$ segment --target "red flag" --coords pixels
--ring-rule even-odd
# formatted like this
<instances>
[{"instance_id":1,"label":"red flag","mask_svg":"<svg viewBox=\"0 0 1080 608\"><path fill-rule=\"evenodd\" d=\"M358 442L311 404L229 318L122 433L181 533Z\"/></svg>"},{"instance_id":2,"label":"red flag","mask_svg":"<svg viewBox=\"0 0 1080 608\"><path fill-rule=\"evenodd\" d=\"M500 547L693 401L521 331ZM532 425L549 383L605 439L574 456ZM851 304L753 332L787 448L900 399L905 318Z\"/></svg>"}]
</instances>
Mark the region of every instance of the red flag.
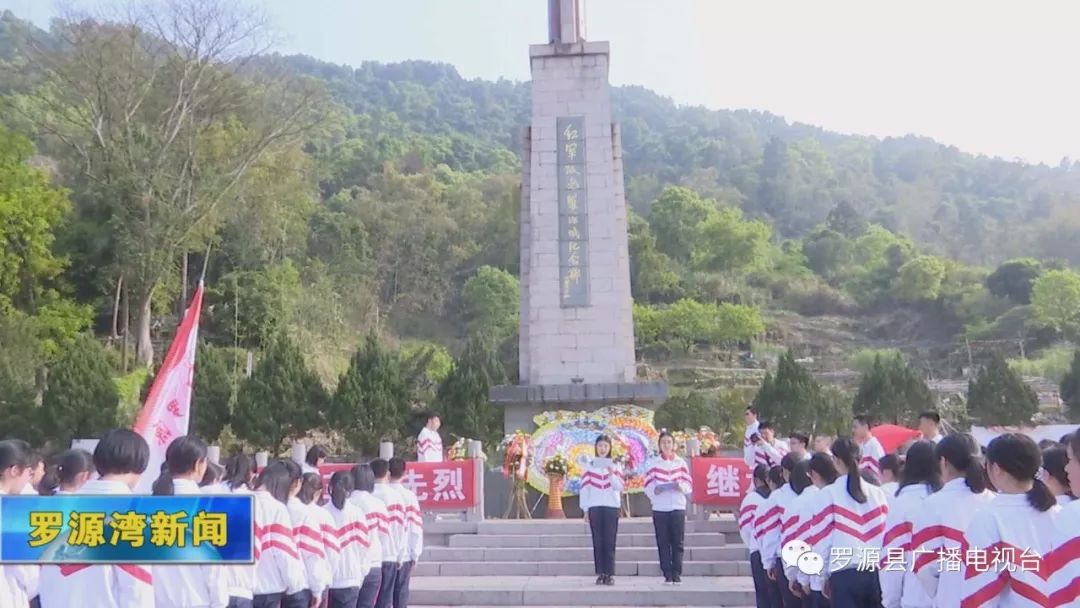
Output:
<instances>
[{"instance_id":1,"label":"red flag","mask_svg":"<svg viewBox=\"0 0 1080 608\"><path fill-rule=\"evenodd\" d=\"M135 489L136 493L150 493L152 483L160 475L160 468L165 459L165 451L172 440L188 433L190 418L190 407L198 329L203 293L203 286L201 281L179 326L164 361L153 382L145 403L137 417L133 429L147 440L150 448L150 463Z\"/></svg>"},{"instance_id":2,"label":"red flag","mask_svg":"<svg viewBox=\"0 0 1080 608\"><path fill-rule=\"evenodd\" d=\"M881 444L886 454L891 454L895 452L905 443L910 440L920 437L921 433L917 430L911 429L897 425L889 424L882 424L872 428L871 433Z\"/></svg>"}]
</instances>

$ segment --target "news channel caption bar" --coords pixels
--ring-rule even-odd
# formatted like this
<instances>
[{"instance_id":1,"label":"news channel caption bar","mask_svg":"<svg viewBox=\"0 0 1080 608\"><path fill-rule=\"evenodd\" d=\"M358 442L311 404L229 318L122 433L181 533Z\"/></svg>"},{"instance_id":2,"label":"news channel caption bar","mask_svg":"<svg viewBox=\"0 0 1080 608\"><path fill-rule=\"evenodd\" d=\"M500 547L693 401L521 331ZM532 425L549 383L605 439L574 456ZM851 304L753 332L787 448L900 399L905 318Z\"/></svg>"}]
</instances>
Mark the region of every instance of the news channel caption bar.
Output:
<instances>
[{"instance_id":1,"label":"news channel caption bar","mask_svg":"<svg viewBox=\"0 0 1080 608\"><path fill-rule=\"evenodd\" d=\"M166 496L102 495L65 495L49 496L12 495L0 497L0 563L75 564L234 564L254 562L253 496L249 495L188 495Z\"/></svg>"}]
</instances>

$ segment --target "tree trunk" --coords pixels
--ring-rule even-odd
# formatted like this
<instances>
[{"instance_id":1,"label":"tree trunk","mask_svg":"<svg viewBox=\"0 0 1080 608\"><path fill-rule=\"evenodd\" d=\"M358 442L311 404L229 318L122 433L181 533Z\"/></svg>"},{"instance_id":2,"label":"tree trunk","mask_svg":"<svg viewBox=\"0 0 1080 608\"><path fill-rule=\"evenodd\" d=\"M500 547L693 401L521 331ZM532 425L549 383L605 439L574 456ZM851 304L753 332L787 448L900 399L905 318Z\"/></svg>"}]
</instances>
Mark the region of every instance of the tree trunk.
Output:
<instances>
[{"instance_id":1,"label":"tree trunk","mask_svg":"<svg viewBox=\"0 0 1080 608\"><path fill-rule=\"evenodd\" d=\"M115 342L119 337L119 322L121 299L123 284L123 274L118 278L115 295L112 318L111 333L111 339Z\"/></svg>"},{"instance_id":2,"label":"tree trunk","mask_svg":"<svg viewBox=\"0 0 1080 608\"><path fill-rule=\"evenodd\" d=\"M141 295L138 304L136 355L136 361L143 365L148 367L152 366L154 353L151 337L152 305L152 301L153 289Z\"/></svg>"}]
</instances>

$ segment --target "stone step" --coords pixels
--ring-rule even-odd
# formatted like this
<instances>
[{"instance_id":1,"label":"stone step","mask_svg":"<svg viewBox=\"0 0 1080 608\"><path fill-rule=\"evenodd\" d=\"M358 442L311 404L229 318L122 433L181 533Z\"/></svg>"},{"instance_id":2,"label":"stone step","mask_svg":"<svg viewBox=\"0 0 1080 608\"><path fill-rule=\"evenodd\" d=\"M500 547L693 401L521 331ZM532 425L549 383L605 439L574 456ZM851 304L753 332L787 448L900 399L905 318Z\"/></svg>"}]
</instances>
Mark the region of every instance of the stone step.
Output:
<instances>
[{"instance_id":1,"label":"stone step","mask_svg":"<svg viewBox=\"0 0 1080 608\"><path fill-rule=\"evenodd\" d=\"M502 520L494 519L477 522L438 520L426 520L424 524L425 535L444 536L459 534L572 534L588 530L587 525L581 518L558 520L537 519L531 520ZM738 534L737 524L731 516L726 514L719 518L715 517L706 521L698 521L688 518L686 525L686 533L713 533ZM621 533L653 533L653 526L651 518L621 518L619 524Z\"/></svg>"},{"instance_id":2,"label":"stone step","mask_svg":"<svg viewBox=\"0 0 1080 608\"><path fill-rule=\"evenodd\" d=\"M448 546L466 548L529 548L550 547L554 548L581 547L592 548L592 540L589 531L572 534L533 535L529 534L462 534L450 536ZM684 541L685 547L713 547L724 546L731 540L737 543L740 539L728 539L725 534L711 533L687 533ZM656 542L654 533L625 533L620 529L617 539L617 546L638 547L654 547Z\"/></svg>"},{"instance_id":3,"label":"stone step","mask_svg":"<svg viewBox=\"0 0 1080 608\"><path fill-rule=\"evenodd\" d=\"M594 566L592 561L509 562L426 562L422 560L417 563L413 572L416 577L433 576L468 576L482 573L486 576L588 576L594 574ZM683 567L684 574L688 576L751 576L749 561L726 561L704 562L686 561ZM634 576L661 577L661 572L655 556L652 561L616 562L616 576Z\"/></svg>"},{"instance_id":4,"label":"stone step","mask_svg":"<svg viewBox=\"0 0 1080 608\"><path fill-rule=\"evenodd\" d=\"M467 548L434 546L426 548L421 561L440 562L505 562L556 561L592 561L593 553L592 548L576 547L567 548L549 547L533 548L527 551L516 548ZM686 547L684 561L735 561L748 559L748 553L745 545L731 545L718 547ZM657 558L655 547L617 547L616 552L616 561L650 561Z\"/></svg>"},{"instance_id":5,"label":"stone step","mask_svg":"<svg viewBox=\"0 0 1080 608\"><path fill-rule=\"evenodd\" d=\"M465 576L461 577L418 577L412 580L410 587L410 604L418 606L636 606L728 607L749 606L755 603L752 579L748 577L685 577L683 583L677 586L664 585L660 578L632 577L617 579L614 586L597 586L594 577Z\"/></svg>"}]
</instances>

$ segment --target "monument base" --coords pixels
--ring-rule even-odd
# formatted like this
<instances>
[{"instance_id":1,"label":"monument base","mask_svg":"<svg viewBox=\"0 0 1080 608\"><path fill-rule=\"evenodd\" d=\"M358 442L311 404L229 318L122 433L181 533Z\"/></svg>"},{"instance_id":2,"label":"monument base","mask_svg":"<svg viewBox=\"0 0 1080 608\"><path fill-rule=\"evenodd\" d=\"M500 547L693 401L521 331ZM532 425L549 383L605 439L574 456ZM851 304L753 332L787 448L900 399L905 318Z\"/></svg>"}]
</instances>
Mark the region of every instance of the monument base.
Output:
<instances>
[{"instance_id":1,"label":"monument base","mask_svg":"<svg viewBox=\"0 0 1080 608\"><path fill-rule=\"evenodd\" d=\"M505 385L492 387L489 392L489 398L493 404L504 408L504 432L508 434L518 430L530 432L536 428L533 418L544 411L562 410L573 411L590 411L612 405L634 405L651 409L658 407L669 396L666 382L644 382L637 383L562 384L556 385Z\"/></svg>"}]
</instances>

